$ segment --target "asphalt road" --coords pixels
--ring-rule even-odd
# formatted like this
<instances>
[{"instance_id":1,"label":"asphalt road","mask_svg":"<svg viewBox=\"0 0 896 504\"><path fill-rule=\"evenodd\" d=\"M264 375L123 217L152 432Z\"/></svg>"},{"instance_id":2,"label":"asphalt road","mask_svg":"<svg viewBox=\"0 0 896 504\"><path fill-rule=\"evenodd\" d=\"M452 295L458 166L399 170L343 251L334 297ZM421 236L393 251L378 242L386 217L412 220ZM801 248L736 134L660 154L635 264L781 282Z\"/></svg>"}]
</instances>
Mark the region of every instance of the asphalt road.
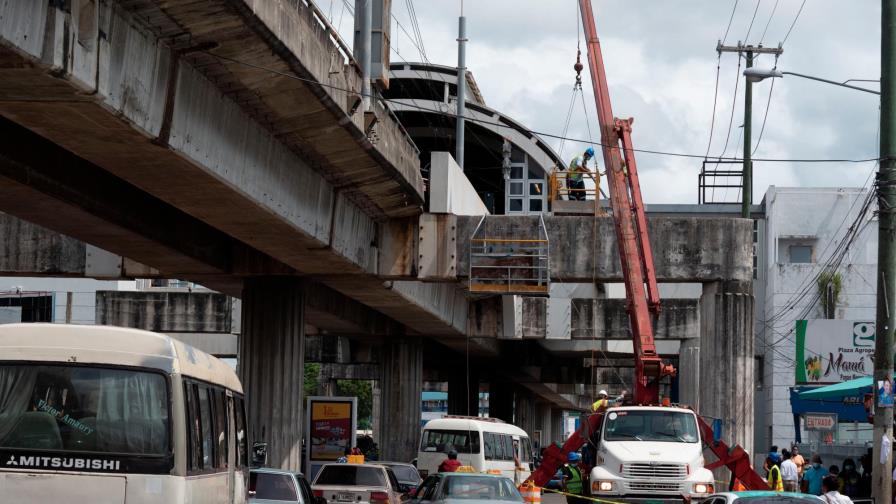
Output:
<instances>
[{"instance_id":1,"label":"asphalt road","mask_svg":"<svg viewBox=\"0 0 896 504\"><path fill-rule=\"evenodd\" d=\"M542 504L565 504L566 502L565 496L557 494L545 492L542 496Z\"/></svg>"}]
</instances>

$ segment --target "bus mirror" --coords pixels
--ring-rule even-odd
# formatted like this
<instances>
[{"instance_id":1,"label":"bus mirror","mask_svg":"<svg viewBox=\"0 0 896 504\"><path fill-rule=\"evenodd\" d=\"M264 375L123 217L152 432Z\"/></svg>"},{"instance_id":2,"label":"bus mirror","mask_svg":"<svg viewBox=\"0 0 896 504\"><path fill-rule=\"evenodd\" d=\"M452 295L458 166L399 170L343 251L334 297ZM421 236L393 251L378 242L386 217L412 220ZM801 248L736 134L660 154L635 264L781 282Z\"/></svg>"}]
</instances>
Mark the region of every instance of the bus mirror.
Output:
<instances>
[{"instance_id":1,"label":"bus mirror","mask_svg":"<svg viewBox=\"0 0 896 504\"><path fill-rule=\"evenodd\" d=\"M262 467L266 466L267 462L267 443L263 442L257 442L253 443L252 452L252 465L258 467Z\"/></svg>"}]
</instances>

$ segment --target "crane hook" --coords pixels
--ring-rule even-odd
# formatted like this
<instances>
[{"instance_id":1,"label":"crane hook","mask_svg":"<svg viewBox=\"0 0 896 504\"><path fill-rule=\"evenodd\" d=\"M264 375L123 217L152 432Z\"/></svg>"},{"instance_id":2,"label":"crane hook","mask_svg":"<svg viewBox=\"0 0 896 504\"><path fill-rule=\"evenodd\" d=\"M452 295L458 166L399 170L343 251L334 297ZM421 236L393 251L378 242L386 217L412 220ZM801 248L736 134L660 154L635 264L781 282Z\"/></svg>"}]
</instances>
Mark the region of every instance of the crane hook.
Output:
<instances>
[{"instance_id":1,"label":"crane hook","mask_svg":"<svg viewBox=\"0 0 896 504\"><path fill-rule=\"evenodd\" d=\"M576 71L576 87L579 88L581 87L581 73L584 67L581 61L581 50L579 48L577 52L576 62L574 66L574 70Z\"/></svg>"}]
</instances>

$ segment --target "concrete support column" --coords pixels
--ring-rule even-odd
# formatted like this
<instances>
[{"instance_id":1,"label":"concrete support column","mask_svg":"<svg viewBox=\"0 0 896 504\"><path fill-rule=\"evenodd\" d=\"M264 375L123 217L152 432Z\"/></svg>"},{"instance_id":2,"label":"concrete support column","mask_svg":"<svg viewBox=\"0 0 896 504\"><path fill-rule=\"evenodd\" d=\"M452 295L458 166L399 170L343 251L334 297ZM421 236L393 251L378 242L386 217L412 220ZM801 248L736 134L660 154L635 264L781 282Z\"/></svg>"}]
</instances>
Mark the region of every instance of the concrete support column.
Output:
<instances>
[{"instance_id":1,"label":"concrete support column","mask_svg":"<svg viewBox=\"0 0 896 504\"><path fill-rule=\"evenodd\" d=\"M382 356L382 369L383 377L381 381L382 395L382 432L388 438L380 440L381 459L407 462L416 457L421 428L423 348L422 341L419 337L389 337L384 345Z\"/></svg>"},{"instance_id":2,"label":"concrete support column","mask_svg":"<svg viewBox=\"0 0 896 504\"><path fill-rule=\"evenodd\" d=\"M260 277L246 279L243 288L241 334L239 340L239 374L244 388L250 433L249 442L268 442L268 466L295 471L300 471L304 401L303 395L304 345L304 287L301 281L293 277Z\"/></svg>"},{"instance_id":3,"label":"concrete support column","mask_svg":"<svg viewBox=\"0 0 896 504\"><path fill-rule=\"evenodd\" d=\"M533 443L533 450L538 450L543 447L547 446L552 438L552 409L550 404L546 403L537 403L536 408L537 420L535 429L541 431L540 439L537 439L538 443Z\"/></svg>"},{"instance_id":4,"label":"concrete support column","mask_svg":"<svg viewBox=\"0 0 896 504\"><path fill-rule=\"evenodd\" d=\"M699 350L700 371L699 376L699 412L705 416L722 419L724 427L723 437L726 442L740 445L749 453L753 453L754 413L754 302L751 283L742 284L717 282L704 285L701 300L701 338Z\"/></svg>"},{"instance_id":5,"label":"concrete support column","mask_svg":"<svg viewBox=\"0 0 896 504\"><path fill-rule=\"evenodd\" d=\"M535 399L532 393L525 389L518 389L515 396L515 411L514 424L526 431L530 433L535 429L536 416L535 411Z\"/></svg>"},{"instance_id":6,"label":"concrete support column","mask_svg":"<svg viewBox=\"0 0 896 504\"><path fill-rule=\"evenodd\" d=\"M504 382L491 382L489 385L489 417L500 419L508 423L514 423L514 388L511 384Z\"/></svg>"},{"instance_id":7,"label":"concrete support column","mask_svg":"<svg viewBox=\"0 0 896 504\"><path fill-rule=\"evenodd\" d=\"M700 356L700 338L691 338L681 342L679 357L678 371L679 389L679 402L693 407L699 412L700 410L700 374L701 369Z\"/></svg>"},{"instance_id":8,"label":"concrete support column","mask_svg":"<svg viewBox=\"0 0 896 504\"><path fill-rule=\"evenodd\" d=\"M549 443L558 442L562 444L565 440L565 428L563 420L563 411L560 409L552 409L551 414L551 438L546 441L545 446Z\"/></svg>"},{"instance_id":9,"label":"concrete support column","mask_svg":"<svg viewBox=\"0 0 896 504\"><path fill-rule=\"evenodd\" d=\"M471 366L468 373L464 366L459 369L453 368L448 377L448 414L455 415L463 415L478 416L479 400L479 382L477 370Z\"/></svg>"}]
</instances>

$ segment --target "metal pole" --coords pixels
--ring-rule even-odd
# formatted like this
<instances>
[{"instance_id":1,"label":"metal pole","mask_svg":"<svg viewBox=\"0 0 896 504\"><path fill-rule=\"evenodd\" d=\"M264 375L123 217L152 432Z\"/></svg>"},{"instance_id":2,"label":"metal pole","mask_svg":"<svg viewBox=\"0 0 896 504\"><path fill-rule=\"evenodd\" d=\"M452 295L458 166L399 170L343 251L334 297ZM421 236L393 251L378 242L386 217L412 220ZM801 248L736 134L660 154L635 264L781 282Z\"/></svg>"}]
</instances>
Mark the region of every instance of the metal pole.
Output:
<instances>
[{"instance_id":1,"label":"metal pole","mask_svg":"<svg viewBox=\"0 0 896 504\"><path fill-rule=\"evenodd\" d=\"M743 130L744 148L743 158L742 193L742 218L750 218L750 209L752 198L752 173L751 150L752 101L752 83L747 79L745 79L745 112ZM753 53L749 48L746 52L746 68L751 68L753 65Z\"/></svg>"},{"instance_id":2,"label":"metal pole","mask_svg":"<svg viewBox=\"0 0 896 504\"><path fill-rule=\"evenodd\" d=\"M896 221L893 217L893 210L896 206L896 159L896 68L896 64L893 60L896 55L896 0L882 0L881 65L880 160L877 182L879 215L878 240L878 265L876 319L876 335L874 361L875 399L878 395L877 381L893 380L893 359L894 327L896 323L896 306L891 298L896 294ZM892 503L892 457L888 454L881 464L882 441L886 436L892 443L893 427L893 407L875 407L873 438L873 449L872 494L876 503Z\"/></svg>"},{"instance_id":3,"label":"metal pole","mask_svg":"<svg viewBox=\"0 0 896 504\"><path fill-rule=\"evenodd\" d=\"M465 16L460 16L458 26L458 57L457 80L456 115L456 161L462 170L464 167L464 144L465 138L464 134L465 122L465 94L466 82L465 77L466 73L465 60L465 45L467 41L466 34L466 20Z\"/></svg>"},{"instance_id":4,"label":"metal pole","mask_svg":"<svg viewBox=\"0 0 896 504\"><path fill-rule=\"evenodd\" d=\"M361 0L363 9L361 16L360 30L361 32L361 48L360 63L362 74L362 97L365 111L371 111L371 77L372 55L372 20L373 0Z\"/></svg>"}]
</instances>

